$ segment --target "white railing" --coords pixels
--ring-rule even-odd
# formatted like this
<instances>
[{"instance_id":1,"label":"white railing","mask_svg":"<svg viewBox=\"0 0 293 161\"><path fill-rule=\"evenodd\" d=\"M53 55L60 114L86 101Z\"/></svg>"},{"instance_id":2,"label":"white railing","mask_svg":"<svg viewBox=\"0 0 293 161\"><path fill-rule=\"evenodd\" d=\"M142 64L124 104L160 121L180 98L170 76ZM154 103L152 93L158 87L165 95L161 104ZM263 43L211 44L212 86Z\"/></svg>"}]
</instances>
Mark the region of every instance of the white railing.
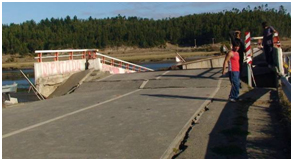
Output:
<instances>
[{"instance_id":1,"label":"white railing","mask_svg":"<svg viewBox=\"0 0 293 161\"><path fill-rule=\"evenodd\" d=\"M99 49L69 49L67 50L37 50L34 52L38 54L38 56L34 58L39 62L43 62L44 60L49 61L59 61L61 57L62 58L69 58L66 60L81 59L95 59L99 57L101 59L101 63L110 65L115 67L119 67L125 69L134 71L138 72L145 71L155 71L152 69L148 68L119 59L98 53Z\"/></svg>"},{"instance_id":2,"label":"white railing","mask_svg":"<svg viewBox=\"0 0 293 161\"><path fill-rule=\"evenodd\" d=\"M119 67L124 69L131 70L139 72L144 71L153 71L155 70L145 67L135 64L125 61L112 57L105 55L104 55L100 53L96 53L97 54L95 55L101 59L101 63L103 64L107 64L113 66Z\"/></svg>"},{"instance_id":3,"label":"white railing","mask_svg":"<svg viewBox=\"0 0 293 161\"><path fill-rule=\"evenodd\" d=\"M52 61L52 58L54 61L58 61L60 57L61 58L69 58L69 60L73 60L75 58L73 57L78 57L78 59L85 59L86 57L87 56L91 58L95 58L95 52L99 51L97 50L99 49L70 49L66 50L37 50L34 52L38 54L38 56L34 58L37 59L38 62L43 62L45 58L48 61ZM65 55L65 53L67 54L69 55Z\"/></svg>"}]
</instances>

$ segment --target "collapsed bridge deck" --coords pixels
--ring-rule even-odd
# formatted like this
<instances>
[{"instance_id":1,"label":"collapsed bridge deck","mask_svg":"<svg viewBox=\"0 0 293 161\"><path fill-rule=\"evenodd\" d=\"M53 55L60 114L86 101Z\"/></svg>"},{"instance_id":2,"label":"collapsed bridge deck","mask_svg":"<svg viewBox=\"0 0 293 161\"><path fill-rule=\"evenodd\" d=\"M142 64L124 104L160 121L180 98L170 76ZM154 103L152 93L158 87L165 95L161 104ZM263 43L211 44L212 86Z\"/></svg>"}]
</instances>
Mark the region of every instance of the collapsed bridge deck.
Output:
<instances>
[{"instance_id":1,"label":"collapsed bridge deck","mask_svg":"<svg viewBox=\"0 0 293 161\"><path fill-rule=\"evenodd\" d=\"M41 101L24 104L20 104L12 108L3 109L3 119L2 150L3 158L123 158L170 158L181 141L191 122L197 115L211 100L214 95L222 88L230 88L228 79L220 77L221 73L221 69L209 69L205 70L182 70L149 72L118 75L112 75L103 79L84 83L72 94Z\"/></svg>"}]
</instances>

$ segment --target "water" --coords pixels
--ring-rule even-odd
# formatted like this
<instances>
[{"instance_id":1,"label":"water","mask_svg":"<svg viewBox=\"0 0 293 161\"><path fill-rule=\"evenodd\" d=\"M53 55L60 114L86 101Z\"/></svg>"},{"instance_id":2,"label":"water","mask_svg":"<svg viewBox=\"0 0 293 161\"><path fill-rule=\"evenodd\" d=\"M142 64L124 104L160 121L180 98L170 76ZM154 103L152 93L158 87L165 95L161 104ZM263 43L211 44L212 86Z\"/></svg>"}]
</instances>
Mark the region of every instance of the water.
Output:
<instances>
[{"instance_id":1,"label":"water","mask_svg":"<svg viewBox=\"0 0 293 161\"><path fill-rule=\"evenodd\" d=\"M19 70L3 70L2 73L2 86L5 85L10 85L14 83L15 81L18 85L18 89L28 89L30 85L29 84L27 80L24 77ZM34 77L34 70L32 69L25 69L27 70L22 70L30 80L33 84L35 82Z\"/></svg>"},{"instance_id":2,"label":"water","mask_svg":"<svg viewBox=\"0 0 293 161\"><path fill-rule=\"evenodd\" d=\"M167 62L153 62L139 63L137 64L154 70L158 70L170 67L176 64L177 63L173 61L169 61Z\"/></svg>"},{"instance_id":3,"label":"water","mask_svg":"<svg viewBox=\"0 0 293 161\"><path fill-rule=\"evenodd\" d=\"M16 93L10 93L11 97L17 98L19 103L35 101L39 100L38 99L35 94L31 91L28 94L28 90L30 86L30 85L26 79L24 77L19 70L2 70L2 86L5 85L10 85L14 83L15 82L18 84ZM34 70L32 69L24 69L26 70L22 70L32 83L34 83Z\"/></svg>"}]
</instances>

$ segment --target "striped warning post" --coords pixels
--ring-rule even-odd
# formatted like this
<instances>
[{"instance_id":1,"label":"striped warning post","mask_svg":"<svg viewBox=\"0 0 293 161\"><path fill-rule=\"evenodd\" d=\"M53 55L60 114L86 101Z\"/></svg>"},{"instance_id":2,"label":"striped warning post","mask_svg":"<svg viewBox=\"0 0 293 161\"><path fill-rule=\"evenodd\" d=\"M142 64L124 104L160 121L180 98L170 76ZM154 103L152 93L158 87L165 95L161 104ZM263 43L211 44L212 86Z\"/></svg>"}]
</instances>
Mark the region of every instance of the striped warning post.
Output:
<instances>
[{"instance_id":1,"label":"striped warning post","mask_svg":"<svg viewBox=\"0 0 293 161\"><path fill-rule=\"evenodd\" d=\"M250 32L245 32L245 40L246 54L246 61L248 64L252 64L252 56L251 43Z\"/></svg>"},{"instance_id":2,"label":"striped warning post","mask_svg":"<svg viewBox=\"0 0 293 161\"><path fill-rule=\"evenodd\" d=\"M253 73L252 66L251 68L252 62L252 56L251 41L250 32L245 32L245 39L246 55L246 59L248 70L248 82L249 86L253 87L252 86L251 79L252 78L256 88L256 85L257 87L256 83Z\"/></svg>"}]
</instances>

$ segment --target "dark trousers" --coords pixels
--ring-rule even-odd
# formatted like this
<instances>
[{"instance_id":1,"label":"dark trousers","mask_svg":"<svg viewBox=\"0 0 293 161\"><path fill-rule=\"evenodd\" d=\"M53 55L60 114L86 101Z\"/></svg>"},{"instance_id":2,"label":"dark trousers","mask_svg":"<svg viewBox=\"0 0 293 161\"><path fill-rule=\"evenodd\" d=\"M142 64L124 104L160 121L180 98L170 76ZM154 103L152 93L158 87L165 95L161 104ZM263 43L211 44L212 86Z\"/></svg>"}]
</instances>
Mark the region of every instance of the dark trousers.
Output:
<instances>
[{"instance_id":1,"label":"dark trousers","mask_svg":"<svg viewBox=\"0 0 293 161\"><path fill-rule=\"evenodd\" d=\"M266 61L268 64L269 65L273 65L273 45L265 45L264 47L264 51L266 59Z\"/></svg>"},{"instance_id":2,"label":"dark trousers","mask_svg":"<svg viewBox=\"0 0 293 161\"><path fill-rule=\"evenodd\" d=\"M243 61L244 57L243 59L243 54L242 52L242 57L240 54L239 65L240 69L239 78L241 78L243 73L242 74L243 66Z\"/></svg>"}]
</instances>

